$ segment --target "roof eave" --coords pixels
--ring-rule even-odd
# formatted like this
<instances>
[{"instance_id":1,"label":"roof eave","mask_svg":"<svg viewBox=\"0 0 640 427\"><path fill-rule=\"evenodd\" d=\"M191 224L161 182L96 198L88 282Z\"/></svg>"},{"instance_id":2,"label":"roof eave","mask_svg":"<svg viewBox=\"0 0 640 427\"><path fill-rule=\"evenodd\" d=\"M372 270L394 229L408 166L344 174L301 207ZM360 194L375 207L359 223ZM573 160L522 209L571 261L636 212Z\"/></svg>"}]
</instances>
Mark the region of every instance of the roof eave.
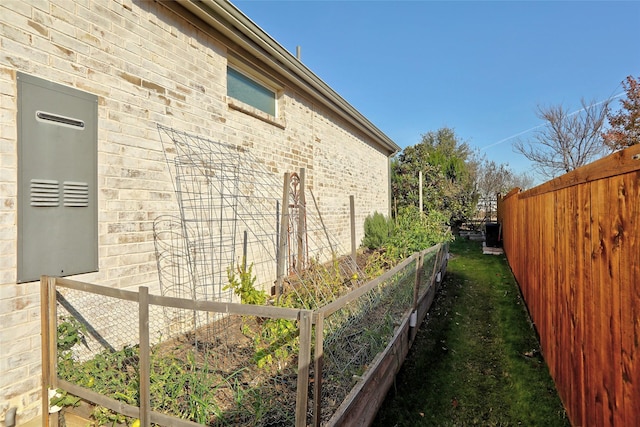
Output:
<instances>
[{"instance_id":1,"label":"roof eave","mask_svg":"<svg viewBox=\"0 0 640 427\"><path fill-rule=\"evenodd\" d=\"M400 150L399 146L338 94L308 68L232 4L225 0L177 0L185 7L209 25L258 58L283 73L290 79L306 89L318 100L371 138L392 156Z\"/></svg>"}]
</instances>

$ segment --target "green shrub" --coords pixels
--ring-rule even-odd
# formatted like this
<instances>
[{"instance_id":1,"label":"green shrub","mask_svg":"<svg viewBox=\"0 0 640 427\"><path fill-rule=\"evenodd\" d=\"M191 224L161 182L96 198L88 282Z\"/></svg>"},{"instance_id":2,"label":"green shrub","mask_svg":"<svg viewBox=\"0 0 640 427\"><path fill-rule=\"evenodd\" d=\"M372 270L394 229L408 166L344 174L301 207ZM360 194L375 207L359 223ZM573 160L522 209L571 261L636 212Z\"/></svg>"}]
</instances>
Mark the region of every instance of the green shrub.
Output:
<instances>
[{"instance_id":1,"label":"green shrub","mask_svg":"<svg viewBox=\"0 0 640 427\"><path fill-rule=\"evenodd\" d=\"M446 218L440 211L431 211L428 213L422 213L414 207L406 207L400 209L393 225L389 239L385 247L387 258L397 262L409 256L413 253L430 247L440 242L451 240L451 234L447 231L446 222Z\"/></svg>"},{"instance_id":2,"label":"green shrub","mask_svg":"<svg viewBox=\"0 0 640 427\"><path fill-rule=\"evenodd\" d=\"M377 249L383 247L387 242L389 240L391 223L383 214L376 212L373 213L375 214L367 216L364 223L364 227L365 235L362 242L362 245L370 249Z\"/></svg>"}]
</instances>

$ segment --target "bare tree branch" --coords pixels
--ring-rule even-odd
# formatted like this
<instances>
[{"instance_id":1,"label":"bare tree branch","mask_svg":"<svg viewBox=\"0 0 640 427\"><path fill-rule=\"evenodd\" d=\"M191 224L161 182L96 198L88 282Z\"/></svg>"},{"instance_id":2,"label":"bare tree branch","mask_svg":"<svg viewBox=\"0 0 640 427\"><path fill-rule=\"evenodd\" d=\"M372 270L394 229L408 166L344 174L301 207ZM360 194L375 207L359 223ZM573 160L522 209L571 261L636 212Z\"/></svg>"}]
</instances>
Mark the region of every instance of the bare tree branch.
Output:
<instances>
[{"instance_id":1,"label":"bare tree branch","mask_svg":"<svg viewBox=\"0 0 640 427\"><path fill-rule=\"evenodd\" d=\"M535 134L531 140L525 141L519 140L514 143L514 149L534 163L534 167L544 176L551 178L575 169L588 163L603 155L607 150L602 138L602 130L606 119L609 106L609 101L597 103L595 101L588 103L583 98L581 102L582 108L576 112L570 113L561 105L548 107L538 107L537 116L546 122L546 126Z\"/></svg>"}]
</instances>

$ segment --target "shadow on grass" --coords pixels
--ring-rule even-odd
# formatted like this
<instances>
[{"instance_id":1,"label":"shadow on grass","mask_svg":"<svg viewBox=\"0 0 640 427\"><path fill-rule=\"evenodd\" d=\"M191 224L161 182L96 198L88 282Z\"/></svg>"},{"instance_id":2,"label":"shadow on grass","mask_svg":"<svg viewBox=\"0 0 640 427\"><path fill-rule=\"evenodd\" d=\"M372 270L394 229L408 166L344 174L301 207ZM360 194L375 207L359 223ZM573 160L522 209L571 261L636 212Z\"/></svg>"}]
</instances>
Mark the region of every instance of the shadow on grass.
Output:
<instances>
[{"instance_id":1,"label":"shadow on grass","mask_svg":"<svg viewBox=\"0 0 640 427\"><path fill-rule=\"evenodd\" d=\"M567 418L539 349L539 344L517 286L504 256L482 255L481 243L458 239L451 246L452 257L443 284L429 313L422 325L407 359L374 422L373 426L436 426L459 425L508 426L515 425L538 426L569 426Z\"/></svg>"}]
</instances>

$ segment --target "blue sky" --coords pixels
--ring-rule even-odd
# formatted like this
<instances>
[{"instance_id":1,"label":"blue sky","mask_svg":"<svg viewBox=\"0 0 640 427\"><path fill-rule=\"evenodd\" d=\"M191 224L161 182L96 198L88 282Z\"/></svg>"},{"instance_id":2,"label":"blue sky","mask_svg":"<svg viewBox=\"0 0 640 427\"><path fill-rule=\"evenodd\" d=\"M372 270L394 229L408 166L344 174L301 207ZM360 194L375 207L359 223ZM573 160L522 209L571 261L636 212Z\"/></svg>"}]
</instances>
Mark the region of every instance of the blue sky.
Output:
<instances>
[{"instance_id":1,"label":"blue sky","mask_svg":"<svg viewBox=\"0 0 640 427\"><path fill-rule=\"evenodd\" d=\"M620 82L628 75L640 76L640 1L530 1L446 1L245 1L236 0L232 3L292 54L300 46L303 63L398 144L402 148L419 143L422 134L445 126L453 128L459 137L497 163L507 163L517 172L528 172L532 167L523 156L512 150L513 136L524 139L533 136L531 129L542 124L535 114L538 106L562 105L572 111L579 109L581 99L601 101L623 92ZM618 98L611 104L617 108Z\"/></svg>"}]
</instances>

